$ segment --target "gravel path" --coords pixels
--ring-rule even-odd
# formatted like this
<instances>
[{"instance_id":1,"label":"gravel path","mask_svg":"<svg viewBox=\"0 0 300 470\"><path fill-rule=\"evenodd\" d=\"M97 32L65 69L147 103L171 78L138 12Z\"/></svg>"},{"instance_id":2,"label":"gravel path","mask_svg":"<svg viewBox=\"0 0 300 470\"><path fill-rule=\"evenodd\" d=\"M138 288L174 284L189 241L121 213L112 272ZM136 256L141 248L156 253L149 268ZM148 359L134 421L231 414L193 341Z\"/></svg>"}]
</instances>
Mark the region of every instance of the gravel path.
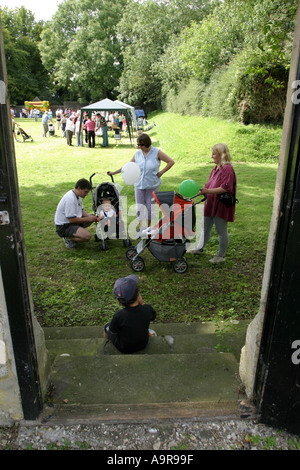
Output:
<instances>
[{"instance_id":1,"label":"gravel path","mask_svg":"<svg viewBox=\"0 0 300 470\"><path fill-rule=\"evenodd\" d=\"M115 423L61 425L27 425L21 424L16 426L0 428L0 450L91 450L136 451L140 450L161 451L168 451L185 450L189 451L204 450L300 450L300 436L298 436L257 423L255 419L215 419L163 421L137 424Z\"/></svg>"}]
</instances>

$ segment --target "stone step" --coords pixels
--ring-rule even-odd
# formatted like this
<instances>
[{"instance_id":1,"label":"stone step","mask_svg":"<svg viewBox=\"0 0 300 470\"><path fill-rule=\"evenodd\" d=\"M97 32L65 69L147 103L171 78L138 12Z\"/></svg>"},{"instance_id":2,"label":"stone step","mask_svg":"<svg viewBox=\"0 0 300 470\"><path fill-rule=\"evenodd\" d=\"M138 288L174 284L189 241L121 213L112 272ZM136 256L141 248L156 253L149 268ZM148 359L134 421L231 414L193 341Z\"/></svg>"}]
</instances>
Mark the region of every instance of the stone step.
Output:
<instances>
[{"instance_id":1,"label":"stone step","mask_svg":"<svg viewBox=\"0 0 300 470\"><path fill-rule=\"evenodd\" d=\"M213 335L202 336L198 334L192 335L192 334L187 335L164 336L150 337L148 347L134 354L182 354L206 352L208 353L215 352L231 352L238 358L241 349L238 342L223 339L219 342L219 338ZM51 363L58 355L81 356L119 355L120 354L110 341L108 341L103 338L88 338L86 339L50 340L46 340L46 346L50 354Z\"/></svg>"},{"instance_id":2,"label":"stone step","mask_svg":"<svg viewBox=\"0 0 300 470\"><path fill-rule=\"evenodd\" d=\"M151 326L157 333L158 337L151 337L147 348L135 354L162 354L212 352L232 352L238 361L243 346L248 322L244 322L222 324L217 327L213 322L186 324L156 324ZM44 328L46 344L52 363L56 356L61 354L89 356L110 355L120 354L111 343L103 338L103 327L70 327L66 328Z\"/></svg>"},{"instance_id":3,"label":"stone step","mask_svg":"<svg viewBox=\"0 0 300 470\"><path fill-rule=\"evenodd\" d=\"M51 380L54 392L53 406L48 412L52 417L65 415L70 418L99 416L103 419L118 419L125 414L128 419L138 415L147 418L152 418L148 414L162 417L171 416L173 412L178 416L197 415L200 410L214 409L220 413L220 409L232 410L237 407L238 393L238 364L233 354L212 352L210 353L176 354L151 354L84 356L58 356L52 366L52 376Z\"/></svg>"},{"instance_id":4,"label":"stone step","mask_svg":"<svg viewBox=\"0 0 300 470\"><path fill-rule=\"evenodd\" d=\"M183 324L153 324L149 326L157 332L157 337L150 337L148 346L145 350L132 354L120 354L111 343L103 338L103 327L44 328L46 346L50 354L52 365L51 379L52 403L46 406L41 421L59 422L63 419L67 422L82 420L131 421L186 417L232 415L238 414L239 381L238 366L240 351L244 344L248 321L218 324L214 322Z\"/></svg>"},{"instance_id":5,"label":"stone step","mask_svg":"<svg viewBox=\"0 0 300 470\"><path fill-rule=\"evenodd\" d=\"M182 323L160 323L152 324L151 326L160 336L180 334L213 334L223 329L225 333L245 332L250 321L250 320L230 320L222 322L216 322L212 321L204 322ZM103 336L103 326L78 326L74 327L44 327L45 338L47 339L78 338L91 338L96 337L98 338Z\"/></svg>"}]
</instances>

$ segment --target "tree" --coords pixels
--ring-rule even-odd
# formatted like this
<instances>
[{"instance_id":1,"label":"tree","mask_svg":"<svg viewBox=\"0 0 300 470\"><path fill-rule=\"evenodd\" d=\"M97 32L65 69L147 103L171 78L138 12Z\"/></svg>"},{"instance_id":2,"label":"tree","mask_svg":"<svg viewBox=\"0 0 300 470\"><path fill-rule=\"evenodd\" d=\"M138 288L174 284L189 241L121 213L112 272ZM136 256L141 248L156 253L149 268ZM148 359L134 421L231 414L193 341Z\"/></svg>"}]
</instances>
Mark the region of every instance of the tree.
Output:
<instances>
[{"instance_id":1,"label":"tree","mask_svg":"<svg viewBox=\"0 0 300 470\"><path fill-rule=\"evenodd\" d=\"M162 77L159 66L160 59L166 50L170 41L176 41L183 27L187 26L194 20L201 21L217 2L201 0L163 0L159 1L149 0L142 2L131 0L125 10L118 28L120 34L124 61L124 69L120 79L119 92L122 99L134 104L143 103L155 108L161 106Z\"/></svg>"},{"instance_id":2,"label":"tree","mask_svg":"<svg viewBox=\"0 0 300 470\"><path fill-rule=\"evenodd\" d=\"M58 10L51 21L47 23L41 35L40 51L43 63L49 72L57 90L64 90L65 98L75 98L82 102L98 100L103 97L113 97L122 69L122 57L120 51L120 46L116 31L116 27L122 15L122 10L127 0L121 0L117 2L101 0L67 0L58 6Z\"/></svg>"},{"instance_id":3,"label":"tree","mask_svg":"<svg viewBox=\"0 0 300 470\"><path fill-rule=\"evenodd\" d=\"M200 23L195 22L183 30L178 41L172 41L165 54L161 57L159 74L165 96L171 88L176 93L184 93L183 89L196 80L200 83L198 89L202 95L202 105L197 112L211 112L221 117L220 103L224 103L223 109L226 109L227 117L235 118L241 114L241 103L246 103L247 122L281 121L284 105L297 7L298 0L287 0L283 3L279 0L224 0Z\"/></svg>"},{"instance_id":4,"label":"tree","mask_svg":"<svg viewBox=\"0 0 300 470\"><path fill-rule=\"evenodd\" d=\"M24 100L30 100L42 92L41 99L49 99L49 77L41 61L38 46L41 30L43 26L43 22L35 23L33 13L22 7L19 9L10 9L4 8L1 13L5 53L7 70L8 88L9 97L12 104L24 104Z\"/></svg>"}]
</instances>

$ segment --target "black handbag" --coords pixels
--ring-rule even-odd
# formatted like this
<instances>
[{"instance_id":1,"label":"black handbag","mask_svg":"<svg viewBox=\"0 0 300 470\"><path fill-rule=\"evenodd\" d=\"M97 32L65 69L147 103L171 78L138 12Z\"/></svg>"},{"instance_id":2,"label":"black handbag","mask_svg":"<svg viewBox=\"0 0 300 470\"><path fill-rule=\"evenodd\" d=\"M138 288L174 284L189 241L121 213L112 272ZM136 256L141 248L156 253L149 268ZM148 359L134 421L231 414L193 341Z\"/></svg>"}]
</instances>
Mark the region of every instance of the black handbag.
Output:
<instances>
[{"instance_id":1,"label":"black handbag","mask_svg":"<svg viewBox=\"0 0 300 470\"><path fill-rule=\"evenodd\" d=\"M236 198L228 193L222 193L220 196L220 201L228 208L233 206L237 203L240 202Z\"/></svg>"}]
</instances>

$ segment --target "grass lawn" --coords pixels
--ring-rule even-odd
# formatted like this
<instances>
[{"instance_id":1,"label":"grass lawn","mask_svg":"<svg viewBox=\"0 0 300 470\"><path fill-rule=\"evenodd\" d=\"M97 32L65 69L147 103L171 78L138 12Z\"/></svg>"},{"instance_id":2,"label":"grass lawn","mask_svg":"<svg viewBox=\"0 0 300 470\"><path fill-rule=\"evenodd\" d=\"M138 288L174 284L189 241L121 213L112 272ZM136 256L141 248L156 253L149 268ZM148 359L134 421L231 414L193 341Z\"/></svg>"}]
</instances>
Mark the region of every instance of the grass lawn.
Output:
<instances>
[{"instance_id":1,"label":"grass lawn","mask_svg":"<svg viewBox=\"0 0 300 470\"><path fill-rule=\"evenodd\" d=\"M258 311L262 278L273 199L282 128L271 126L244 126L226 121L158 112L150 115L150 121L157 124L149 132L153 145L159 147L175 160L175 165L162 179L161 190L178 190L183 179L193 179L204 185L212 169L211 147L218 142L226 142L231 152L238 182L236 221L229 225L230 241L226 256L226 262L220 265L211 265L208 260L217 252L218 240L214 231L204 254L200 257L185 254L189 267L185 274L176 274L169 263L160 263L147 249L142 254L146 268L140 273L142 294L145 302L150 303L157 310L157 322L186 322L233 318L239 319L252 318ZM125 254L122 240L109 240L109 250L105 252L99 250L99 244L93 240L75 250L67 250L63 242L56 234L54 224L54 214L59 200L74 184L80 177L88 178L95 172L94 185L107 180L106 172L118 168L131 159L135 149L126 138L117 143L111 135L108 148L102 148L100 140L94 149L68 146L60 133L43 139L41 121L16 119L35 140L15 143L23 223L29 274L36 316L42 326L58 326L97 325L109 320L119 306L111 293L115 279L133 273ZM134 189L124 184L121 175L116 175L115 182L124 186L123 192L127 197L129 208L134 202ZM92 213L92 197L91 192L84 200L84 208ZM201 222L202 203L197 206L197 226ZM127 219L130 223L135 219L132 212ZM95 226L90 226L90 231L95 234Z\"/></svg>"}]
</instances>

